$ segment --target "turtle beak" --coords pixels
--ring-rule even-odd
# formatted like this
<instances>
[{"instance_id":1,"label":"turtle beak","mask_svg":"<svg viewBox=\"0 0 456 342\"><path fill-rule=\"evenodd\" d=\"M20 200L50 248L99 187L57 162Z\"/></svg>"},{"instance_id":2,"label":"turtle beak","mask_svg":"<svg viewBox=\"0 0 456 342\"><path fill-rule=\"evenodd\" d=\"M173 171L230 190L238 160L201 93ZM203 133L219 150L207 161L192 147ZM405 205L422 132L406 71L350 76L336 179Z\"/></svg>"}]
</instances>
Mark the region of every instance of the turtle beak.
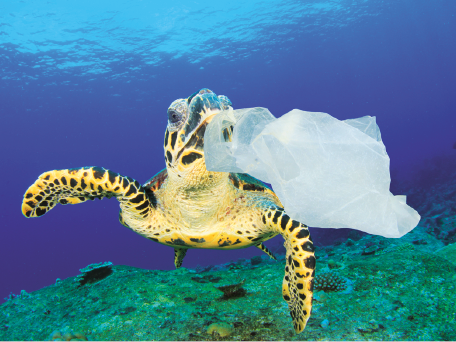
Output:
<instances>
[{"instance_id":1,"label":"turtle beak","mask_svg":"<svg viewBox=\"0 0 456 342\"><path fill-rule=\"evenodd\" d=\"M212 120L218 113L214 113L216 114L213 114L209 116L205 119L205 123L209 124Z\"/></svg>"}]
</instances>

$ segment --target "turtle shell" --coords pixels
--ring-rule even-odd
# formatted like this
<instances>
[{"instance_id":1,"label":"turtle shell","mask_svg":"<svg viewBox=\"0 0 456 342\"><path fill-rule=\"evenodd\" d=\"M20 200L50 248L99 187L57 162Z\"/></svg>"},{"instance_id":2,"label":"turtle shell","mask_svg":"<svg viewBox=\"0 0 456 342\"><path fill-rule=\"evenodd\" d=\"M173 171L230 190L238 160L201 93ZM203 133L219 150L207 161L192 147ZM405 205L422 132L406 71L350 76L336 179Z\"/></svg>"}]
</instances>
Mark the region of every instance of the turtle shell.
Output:
<instances>
[{"instance_id":1,"label":"turtle shell","mask_svg":"<svg viewBox=\"0 0 456 342\"><path fill-rule=\"evenodd\" d=\"M273 190L261 181L245 173L230 173L229 178L235 187L241 190L250 191L257 191L268 192Z\"/></svg>"},{"instance_id":2,"label":"turtle shell","mask_svg":"<svg viewBox=\"0 0 456 342\"><path fill-rule=\"evenodd\" d=\"M272 189L267 185L261 181L245 173L230 173L229 176L230 180L237 189L248 191L272 192ZM142 185L147 191L156 191L160 188L167 178L167 169L165 168L159 172Z\"/></svg>"}]
</instances>

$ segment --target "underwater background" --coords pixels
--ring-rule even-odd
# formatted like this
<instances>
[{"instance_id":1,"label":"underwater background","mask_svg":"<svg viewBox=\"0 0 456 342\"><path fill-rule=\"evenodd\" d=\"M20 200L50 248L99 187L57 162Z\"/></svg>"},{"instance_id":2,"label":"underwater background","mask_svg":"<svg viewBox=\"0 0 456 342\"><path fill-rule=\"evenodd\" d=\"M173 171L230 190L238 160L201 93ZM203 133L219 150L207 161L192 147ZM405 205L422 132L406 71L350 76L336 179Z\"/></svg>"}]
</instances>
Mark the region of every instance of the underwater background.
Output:
<instances>
[{"instance_id":1,"label":"underwater background","mask_svg":"<svg viewBox=\"0 0 456 342\"><path fill-rule=\"evenodd\" d=\"M421 214L422 234L412 241L433 237L438 248L455 243L456 191L449 190L456 182L456 2L449 0L425 0L243 1L157 1L153 0L101 1L74 0L64 1L2 1L0 5L0 174L2 180L0 202L0 302L4 303L11 293L32 292L78 274L87 265L104 261L150 270L174 270L173 249L147 240L122 226L118 221L119 202L106 199L75 206L59 206L40 219L26 219L19 210L24 193L40 174L48 170L89 166L101 166L144 182L164 168L163 141L167 120L167 108L176 98L184 98L204 87L231 99L234 108L267 107L277 118L293 109L328 113L341 120L369 115L376 117L391 163L392 193L408 195L407 202ZM183 264L185 268L197 269L261 255L262 251L252 248L231 251L189 250ZM315 229L311 233L316 247L334 246L366 235L347 229ZM265 243L275 253L283 253L281 236Z\"/></svg>"}]
</instances>

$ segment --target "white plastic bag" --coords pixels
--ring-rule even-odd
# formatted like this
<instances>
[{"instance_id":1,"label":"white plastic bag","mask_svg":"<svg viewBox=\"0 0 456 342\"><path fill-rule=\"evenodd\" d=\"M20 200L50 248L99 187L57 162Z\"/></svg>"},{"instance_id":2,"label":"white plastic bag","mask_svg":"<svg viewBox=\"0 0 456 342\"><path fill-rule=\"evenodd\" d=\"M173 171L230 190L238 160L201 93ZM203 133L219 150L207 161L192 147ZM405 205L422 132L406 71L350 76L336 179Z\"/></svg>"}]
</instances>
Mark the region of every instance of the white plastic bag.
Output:
<instances>
[{"instance_id":1,"label":"white plastic bag","mask_svg":"<svg viewBox=\"0 0 456 342\"><path fill-rule=\"evenodd\" d=\"M248 108L233 111L231 108L216 115L206 129L205 138L205 157L207 169L211 171L238 172L247 173L263 181L271 184L289 216L312 227L329 228L351 228L386 237L400 237L413 229L419 223L420 215L405 203L405 196L393 196L390 191L389 159L374 117L366 116L361 118L341 121L325 113L307 112L295 109L277 119L266 108ZM232 142L225 142L222 130L232 125L234 128Z\"/></svg>"}]
</instances>

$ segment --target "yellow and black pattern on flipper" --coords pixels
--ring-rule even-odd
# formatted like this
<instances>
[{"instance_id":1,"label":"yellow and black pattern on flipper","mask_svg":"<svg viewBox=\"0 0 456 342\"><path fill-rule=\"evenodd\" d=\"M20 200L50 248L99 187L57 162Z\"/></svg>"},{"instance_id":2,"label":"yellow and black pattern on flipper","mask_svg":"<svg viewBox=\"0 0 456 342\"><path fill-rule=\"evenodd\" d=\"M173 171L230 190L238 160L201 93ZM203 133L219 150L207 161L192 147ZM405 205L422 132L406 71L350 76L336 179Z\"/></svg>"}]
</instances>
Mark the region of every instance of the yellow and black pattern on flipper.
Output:
<instances>
[{"instance_id":1,"label":"yellow and black pattern on flipper","mask_svg":"<svg viewBox=\"0 0 456 342\"><path fill-rule=\"evenodd\" d=\"M284 245L286 249L286 262L285 273L282 288L283 298L287 301L296 333L299 333L303 331L311 314L313 291L313 284L315 273L316 260L314 253L315 249L311 240L309 231L307 226L292 219L280 208L269 208L263 215L263 223L281 234L285 240Z\"/></svg>"},{"instance_id":2,"label":"yellow and black pattern on flipper","mask_svg":"<svg viewBox=\"0 0 456 342\"><path fill-rule=\"evenodd\" d=\"M116 197L121 204L122 210L127 213L127 221L136 220L143 221L149 217L153 208L153 193L147 194L140 184L132 178L126 177L106 169L98 167L85 167L81 168L56 170L44 172L26 192L22 204L22 213L27 217L38 217L43 215L54 207L57 203L64 204L77 204L88 200ZM128 226L126 222L121 220L123 224Z\"/></svg>"},{"instance_id":3,"label":"yellow and black pattern on flipper","mask_svg":"<svg viewBox=\"0 0 456 342\"><path fill-rule=\"evenodd\" d=\"M174 262L176 269L180 268L183 262L183 260L187 252L187 248L176 248L175 246L174 251Z\"/></svg>"},{"instance_id":4,"label":"yellow and black pattern on flipper","mask_svg":"<svg viewBox=\"0 0 456 342\"><path fill-rule=\"evenodd\" d=\"M271 259L276 260L277 260L277 259L269 249L262 243L259 244L255 246L257 247L267 254Z\"/></svg>"}]
</instances>

